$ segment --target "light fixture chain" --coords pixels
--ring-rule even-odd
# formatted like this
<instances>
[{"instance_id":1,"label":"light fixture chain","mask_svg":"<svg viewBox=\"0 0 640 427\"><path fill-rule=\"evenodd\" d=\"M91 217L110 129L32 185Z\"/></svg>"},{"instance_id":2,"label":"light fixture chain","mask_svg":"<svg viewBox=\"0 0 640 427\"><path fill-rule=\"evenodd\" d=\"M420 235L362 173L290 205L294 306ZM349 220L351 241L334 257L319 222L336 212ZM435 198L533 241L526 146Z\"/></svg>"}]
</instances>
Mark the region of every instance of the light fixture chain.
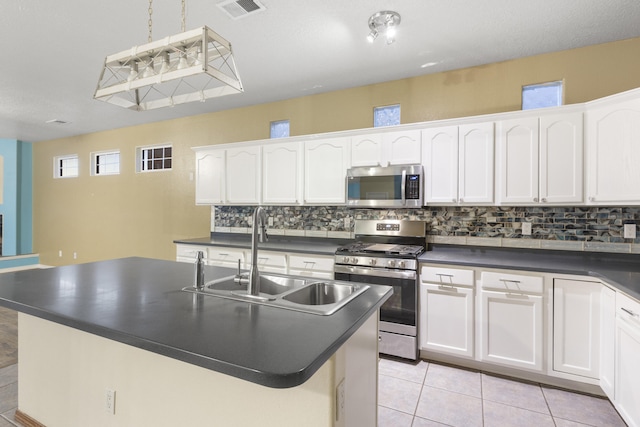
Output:
<instances>
[{"instance_id":1,"label":"light fixture chain","mask_svg":"<svg viewBox=\"0 0 640 427\"><path fill-rule=\"evenodd\" d=\"M182 32L185 32L186 30L186 24L185 26L186 21L185 6L186 0L182 0L182 14L181 18L182 18L181 24Z\"/></svg>"},{"instance_id":2,"label":"light fixture chain","mask_svg":"<svg viewBox=\"0 0 640 427\"><path fill-rule=\"evenodd\" d=\"M148 15L149 13L148 26L148 41L149 43L152 42L152 15L153 11L152 6L152 1L154 0L149 0Z\"/></svg>"}]
</instances>

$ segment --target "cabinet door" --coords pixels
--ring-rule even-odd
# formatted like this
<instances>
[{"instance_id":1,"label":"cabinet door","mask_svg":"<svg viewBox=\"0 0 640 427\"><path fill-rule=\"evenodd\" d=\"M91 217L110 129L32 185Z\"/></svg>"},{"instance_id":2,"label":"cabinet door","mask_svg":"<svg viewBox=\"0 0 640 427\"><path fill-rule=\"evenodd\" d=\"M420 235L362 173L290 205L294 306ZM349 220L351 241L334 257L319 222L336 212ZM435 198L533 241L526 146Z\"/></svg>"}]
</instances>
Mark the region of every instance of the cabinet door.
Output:
<instances>
[{"instance_id":1,"label":"cabinet door","mask_svg":"<svg viewBox=\"0 0 640 427\"><path fill-rule=\"evenodd\" d=\"M594 282L560 279L554 279L553 302L553 370L595 379L599 378L600 356L600 306L602 284Z\"/></svg>"},{"instance_id":2,"label":"cabinet door","mask_svg":"<svg viewBox=\"0 0 640 427\"><path fill-rule=\"evenodd\" d=\"M617 105L590 109L586 112L587 130L587 202L598 204L632 202L636 203L640 202L640 139L640 100L623 102Z\"/></svg>"},{"instance_id":3,"label":"cabinet door","mask_svg":"<svg viewBox=\"0 0 640 427\"><path fill-rule=\"evenodd\" d=\"M474 334L474 293L473 288L469 288L423 283L420 287L420 348L422 349L472 358L474 357L474 344L473 340Z\"/></svg>"},{"instance_id":4,"label":"cabinet door","mask_svg":"<svg viewBox=\"0 0 640 427\"><path fill-rule=\"evenodd\" d=\"M638 360L640 353L640 303L618 292L616 296L617 313L616 326L615 401L615 405L625 421L629 426L640 427L640 364Z\"/></svg>"},{"instance_id":5,"label":"cabinet door","mask_svg":"<svg viewBox=\"0 0 640 427\"><path fill-rule=\"evenodd\" d=\"M422 140L424 141L423 162L423 166L425 177L425 204L456 204L458 201L458 126L451 126L439 128L426 129L422 131Z\"/></svg>"},{"instance_id":6,"label":"cabinet door","mask_svg":"<svg viewBox=\"0 0 640 427\"><path fill-rule=\"evenodd\" d=\"M258 250L257 257L257 265L260 272L271 272L283 274L287 273L286 253L278 252ZM251 258L251 251L246 251L245 254L246 264L247 268L251 268L252 259Z\"/></svg>"},{"instance_id":7,"label":"cabinet door","mask_svg":"<svg viewBox=\"0 0 640 427\"><path fill-rule=\"evenodd\" d=\"M248 147L231 148L226 150L226 199L229 204L258 204L260 201L260 181L261 175L260 146Z\"/></svg>"},{"instance_id":8,"label":"cabinet door","mask_svg":"<svg viewBox=\"0 0 640 427\"><path fill-rule=\"evenodd\" d=\"M202 150L196 152L196 187L195 191L196 195L196 204L215 204L224 203L224 199L225 195L224 191L225 159L225 150Z\"/></svg>"},{"instance_id":9,"label":"cabinet door","mask_svg":"<svg viewBox=\"0 0 640 427\"><path fill-rule=\"evenodd\" d=\"M346 173L349 163L349 140L345 138L330 139L305 143L304 153L305 157L304 166L304 204L327 204L338 205L345 204L346 188Z\"/></svg>"},{"instance_id":10,"label":"cabinet door","mask_svg":"<svg viewBox=\"0 0 640 427\"><path fill-rule=\"evenodd\" d=\"M600 357L600 385L603 390L610 399L614 401L615 380L615 304L616 292L608 287L602 286L601 324L600 329L601 334Z\"/></svg>"},{"instance_id":11,"label":"cabinet door","mask_svg":"<svg viewBox=\"0 0 640 427\"><path fill-rule=\"evenodd\" d=\"M511 294L498 292L482 291L481 336L482 360L498 364L532 370L541 371L543 366L543 341L544 337L543 304L543 297L535 295Z\"/></svg>"},{"instance_id":12,"label":"cabinet door","mask_svg":"<svg viewBox=\"0 0 640 427\"><path fill-rule=\"evenodd\" d=\"M550 203L554 204L571 202L578 203L583 202L583 113L571 113L540 117L540 178L539 193L541 203Z\"/></svg>"},{"instance_id":13,"label":"cabinet door","mask_svg":"<svg viewBox=\"0 0 640 427\"><path fill-rule=\"evenodd\" d=\"M176 261L181 262L191 263L195 263L198 251L202 251L205 259L205 263L207 262L208 252L208 246L202 246L186 244L176 244Z\"/></svg>"},{"instance_id":14,"label":"cabinet door","mask_svg":"<svg viewBox=\"0 0 640 427\"><path fill-rule=\"evenodd\" d=\"M386 158L386 165L420 164L421 158L421 136L419 130L407 130L405 131L385 133L382 135L383 159L383 163Z\"/></svg>"},{"instance_id":15,"label":"cabinet door","mask_svg":"<svg viewBox=\"0 0 640 427\"><path fill-rule=\"evenodd\" d=\"M492 122L479 124L463 125L459 127L459 148L458 159L459 163L458 194L460 203L469 204L494 203L494 126Z\"/></svg>"},{"instance_id":16,"label":"cabinet door","mask_svg":"<svg viewBox=\"0 0 640 427\"><path fill-rule=\"evenodd\" d=\"M499 193L499 204L536 204L538 200L538 160L539 142L538 117L509 120L498 122L498 142L500 162L498 168L499 176L498 180L500 188Z\"/></svg>"},{"instance_id":17,"label":"cabinet door","mask_svg":"<svg viewBox=\"0 0 640 427\"><path fill-rule=\"evenodd\" d=\"M382 157L383 153L382 144L382 134L366 134L352 137L351 142L351 166L355 167L364 166L374 166L372 167L382 166L383 161Z\"/></svg>"},{"instance_id":18,"label":"cabinet door","mask_svg":"<svg viewBox=\"0 0 640 427\"><path fill-rule=\"evenodd\" d=\"M262 181L263 193L262 202L265 204L296 204L300 202L301 196L302 154L301 144L297 143L284 143L282 144L267 144L262 147Z\"/></svg>"}]
</instances>

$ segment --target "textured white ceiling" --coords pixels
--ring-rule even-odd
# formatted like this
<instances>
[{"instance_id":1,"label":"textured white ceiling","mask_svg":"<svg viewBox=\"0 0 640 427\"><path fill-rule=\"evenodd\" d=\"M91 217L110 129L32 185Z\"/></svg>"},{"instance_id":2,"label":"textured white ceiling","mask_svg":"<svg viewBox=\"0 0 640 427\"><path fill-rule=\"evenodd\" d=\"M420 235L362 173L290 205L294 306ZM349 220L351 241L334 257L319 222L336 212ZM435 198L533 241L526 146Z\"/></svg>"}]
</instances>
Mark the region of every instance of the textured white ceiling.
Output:
<instances>
[{"instance_id":1,"label":"textured white ceiling","mask_svg":"<svg viewBox=\"0 0 640 427\"><path fill-rule=\"evenodd\" d=\"M236 61L245 89L245 93L155 111L135 112L92 99L105 56L147 42L148 1L144 0L1 0L0 9L0 137L34 142L291 98L329 91L483 64L640 36L640 0L261 0L268 10L233 21L216 6L217 0L187 0L186 29L207 25L232 42ZM366 41L368 17L379 10L395 10L403 16L396 43L388 46L381 38L371 45ZM157 39L180 32L180 0L156 0L153 5L153 38ZM65 125L44 124L53 119L68 121ZM437 63L429 68L420 68L424 63Z\"/></svg>"}]
</instances>

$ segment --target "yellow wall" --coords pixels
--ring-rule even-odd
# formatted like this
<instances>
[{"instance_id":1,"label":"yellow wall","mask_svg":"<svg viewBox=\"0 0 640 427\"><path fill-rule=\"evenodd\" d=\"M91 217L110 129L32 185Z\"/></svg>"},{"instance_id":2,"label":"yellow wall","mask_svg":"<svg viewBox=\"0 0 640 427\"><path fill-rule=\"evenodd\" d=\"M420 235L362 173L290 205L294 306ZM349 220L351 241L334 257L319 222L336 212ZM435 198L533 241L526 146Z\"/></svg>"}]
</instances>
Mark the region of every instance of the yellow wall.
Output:
<instances>
[{"instance_id":1,"label":"yellow wall","mask_svg":"<svg viewBox=\"0 0 640 427\"><path fill-rule=\"evenodd\" d=\"M34 144L34 248L43 264L59 265L135 255L167 259L175 259L174 239L207 236L210 228L210 208L195 205L194 182L189 179L194 170L194 154L189 147L268 138L270 120L290 119L291 136L372 127L372 107L400 103L402 112L402 123L408 123L508 111L520 109L522 85L563 79L565 83L565 104L580 103L627 90L640 87L640 38L453 71L423 76L180 119L44 142ZM175 157L173 171L135 174L135 146L173 142ZM90 152L119 148L121 152L121 175L89 177ZM72 179L53 179L53 156L78 153L80 160L80 177Z\"/></svg>"}]
</instances>

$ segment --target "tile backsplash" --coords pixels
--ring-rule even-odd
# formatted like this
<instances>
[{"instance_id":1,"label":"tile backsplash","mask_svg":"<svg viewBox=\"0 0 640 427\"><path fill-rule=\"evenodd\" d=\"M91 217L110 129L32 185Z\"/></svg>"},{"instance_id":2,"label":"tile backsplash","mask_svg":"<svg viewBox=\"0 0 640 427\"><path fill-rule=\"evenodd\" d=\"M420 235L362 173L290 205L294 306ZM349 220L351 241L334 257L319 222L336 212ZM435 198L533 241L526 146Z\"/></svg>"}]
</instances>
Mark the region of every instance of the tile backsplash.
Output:
<instances>
[{"instance_id":1,"label":"tile backsplash","mask_svg":"<svg viewBox=\"0 0 640 427\"><path fill-rule=\"evenodd\" d=\"M266 210L273 223L269 228L271 234L341 237L352 237L354 219L402 219L421 220L427 223L428 241L433 243L556 249L640 253L640 235L635 239L623 239L623 225L630 223L638 224L640 220L640 207L427 207L420 209L356 209L337 206L266 206ZM248 232L255 206L214 206L212 210L213 231L238 232ZM532 223L532 234L527 236L522 235L522 222Z\"/></svg>"}]
</instances>

